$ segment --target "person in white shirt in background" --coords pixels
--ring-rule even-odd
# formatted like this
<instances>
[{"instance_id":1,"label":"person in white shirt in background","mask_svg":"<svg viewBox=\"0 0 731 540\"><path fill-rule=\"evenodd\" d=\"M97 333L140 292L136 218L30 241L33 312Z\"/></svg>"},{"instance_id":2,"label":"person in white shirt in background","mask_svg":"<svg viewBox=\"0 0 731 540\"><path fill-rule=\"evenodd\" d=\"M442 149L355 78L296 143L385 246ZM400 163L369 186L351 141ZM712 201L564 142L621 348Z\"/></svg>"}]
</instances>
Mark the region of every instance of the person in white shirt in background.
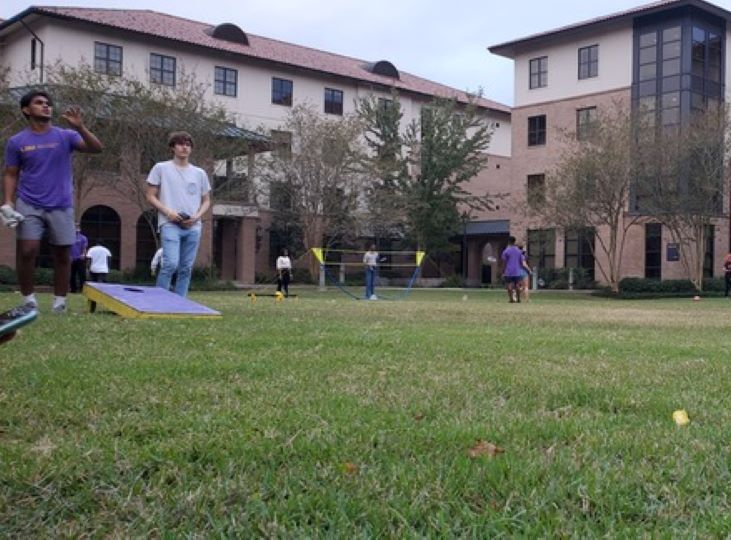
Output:
<instances>
[{"instance_id":1,"label":"person in white shirt in background","mask_svg":"<svg viewBox=\"0 0 731 540\"><path fill-rule=\"evenodd\" d=\"M365 299L372 300L377 300L377 296L375 294L375 284L379 255L374 244L373 243L363 257L363 263L365 266Z\"/></svg>"},{"instance_id":2,"label":"person in white shirt in background","mask_svg":"<svg viewBox=\"0 0 731 540\"><path fill-rule=\"evenodd\" d=\"M281 256L278 257L276 261L277 279L277 292L284 292L285 297L288 297L288 288L291 278L291 274L292 266L290 258L289 258L287 249L283 249Z\"/></svg>"},{"instance_id":3,"label":"person in white shirt in background","mask_svg":"<svg viewBox=\"0 0 731 540\"><path fill-rule=\"evenodd\" d=\"M107 276L109 272L109 262L112 256L111 252L105 247L98 243L87 251L86 255L88 262L88 268L91 281L96 282L106 282Z\"/></svg>"},{"instance_id":4,"label":"person in white shirt in background","mask_svg":"<svg viewBox=\"0 0 731 540\"><path fill-rule=\"evenodd\" d=\"M151 261L150 266L150 270L151 276L155 276L158 268L161 263L163 254L163 249L161 246L155 253Z\"/></svg>"},{"instance_id":5,"label":"person in white shirt in background","mask_svg":"<svg viewBox=\"0 0 731 540\"><path fill-rule=\"evenodd\" d=\"M105 247L97 242L94 246L87 250L86 255L88 263L88 268L90 281L95 282L106 282L109 271L109 263L112 256L111 252ZM94 312L96 308L96 302L90 301L90 312Z\"/></svg>"}]
</instances>

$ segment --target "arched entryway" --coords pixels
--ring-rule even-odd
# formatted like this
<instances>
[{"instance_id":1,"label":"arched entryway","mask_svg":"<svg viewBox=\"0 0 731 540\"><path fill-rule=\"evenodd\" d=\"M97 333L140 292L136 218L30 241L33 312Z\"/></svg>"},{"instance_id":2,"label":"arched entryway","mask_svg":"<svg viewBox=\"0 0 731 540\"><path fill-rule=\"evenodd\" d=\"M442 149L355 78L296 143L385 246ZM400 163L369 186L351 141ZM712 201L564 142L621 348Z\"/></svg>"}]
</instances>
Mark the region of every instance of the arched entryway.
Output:
<instances>
[{"instance_id":1,"label":"arched entryway","mask_svg":"<svg viewBox=\"0 0 731 540\"><path fill-rule=\"evenodd\" d=\"M88 238L90 247L96 244L101 244L112 252L111 269L120 269L121 225L121 221L117 212L108 206L100 205L89 207L83 214L80 221L82 232Z\"/></svg>"}]
</instances>

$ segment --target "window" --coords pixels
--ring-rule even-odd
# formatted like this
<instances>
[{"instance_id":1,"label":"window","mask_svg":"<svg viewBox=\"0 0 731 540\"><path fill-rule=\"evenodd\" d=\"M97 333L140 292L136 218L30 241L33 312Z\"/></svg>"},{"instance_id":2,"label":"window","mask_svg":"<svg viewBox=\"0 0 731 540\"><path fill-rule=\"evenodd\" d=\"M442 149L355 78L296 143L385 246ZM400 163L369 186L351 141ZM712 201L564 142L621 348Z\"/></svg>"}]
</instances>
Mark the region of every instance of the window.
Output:
<instances>
[{"instance_id":1,"label":"window","mask_svg":"<svg viewBox=\"0 0 731 540\"><path fill-rule=\"evenodd\" d=\"M528 146L545 145L546 141L546 116L544 115L529 117L528 120Z\"/></svg>"},{"instance_id":2,"label":"window","mask_svg":"<svg viewBox=\"0 0 731 540\"><path fill-rule=\"evenodd\" d=\"M650 223L645 225L645 278L661 279L662 249L662 225L658 223Z\"/></svg>"},{"instance_id":3,"label":"window","mask_svg":"<svg viewBox=\"0 0 731 540\"><path fill-rule=\"evenodd\" d=\"M329 88L325 88L324 99L324 112L330 114L343 115L343 91Z\"/></svg>"},{"instance_id":4,"label":"window","mask_svg":"<svg viewBox=\"0 0 731 540\"><path fill-rule=\"evenodd\" d=\"M237 70L223 67L216 66L214 72L214 94L233 97L237 97Z\"/></svg>"},{"instance_id":5,"label":"window","mask_svg":"<svg viewBox=\"0 0 731 540\"><path fill-rule=\"evenodd\" d=\"M579 48L578 53L578 78L581 79L593 78L598 76L598 65L599 45L593 45L587 47Z\"/></svg>"},{"instance_id":6,"label":"window","mask_svg":"<svg viewBox=\"0 0 731 540\"><path fill-rule=\"evenodd\" d=\"M293 98L293 83L291 80L276 78L272 78L272 103L275 104L287 106L292 106Z\"/></svg>"},{"instance_id":7,"label":"window","mask_svg":"<svg viewBox=\"0 0 731 540\"><path fill-rule=\"evenodd\" d=\"M530 76L529 87L532 89L537 88L546 87L548 82L548 56L536 58L530 60Z\"/></svg>"},{"instance_id":8,"label":"window","mask_svg":"<svg viewBox=\"0 0 731 540\"><path fill-rule=\"evenodd\" d=\"M565 268L580 268L584 270L587 276L593 281L595 274L595 261L594 257L595 237L595 232L593 228L583 228L583 229L567 231L565 235Z\"/></svg>"},{"instance_id":9,"label":"window","mask_svg":"<svg viewBox=\"0 0 731 540\"><path fill-rule=\"evenodd\" d=\"M150 79L152 83L160 84L168 86L175 86L176 82L176 58L152 53L150 56Z\"/></svg>"},{"instance_id":10,"label":"window","mask_svg":"<svg viewBox=\"0 0 731 540\"><path fill-rule=\"evenodd\" d=\"M379 97L378 100L378 107L381 112L384 113L388 112L394 105L394 101L391 99Z\"/></svg>"},{"instance_id":11,"label":"window","mask_svg":"<svg viewBox=\"0 0 731 540\"><path fill-rule=\"evenodd\" d=\"M661 111L660 118L663 126L672 126L680 123L680 91L681 39L681 27L677 26L662 30L662 92L660 99Z\"/></svg>"},{"instance_id":12,"label":"window","mask_svg":"<svg viewBox=\"0 0 731 540\"><path fill-rule=\"evenodd\" d=\"M533 208L538 207L545 203L545 174L527 175L526 196L526 200L529 207Z\"/></svg>"},{"instance_id":13,"label":"window","mask_svg":"<svg viewBox=\"0 0 731 540\"><path fill-rule=\"evenodd\" d=\"M542 230L529 230L527 235L528 241L527 246L529 262L531 267L543 269L551 269L555 268L555 229L544 229Z\"/></svg>"},{"instance_id":14,"label":"window","mask_svg":"<svg viewBox=\"0 0 731 540\"><path fill-rule=\"evenodd\" d=\"M94 68L95 72L115 76L121 76L122 72L122 47L99 42L95 42L94 47Z\"/></svg>"},{"instance_id":15,"label":"window","mask_svg":"<svg viewBox=\"0 0 731 540\"><path fill-rule=\"evenodd\" d=\"M595 123L597 119L597 111L596 107L589 107L576 110L576 134L577 140L583 141L591 139L593 131L596 125Z\"/></svg>"}]
</instances>

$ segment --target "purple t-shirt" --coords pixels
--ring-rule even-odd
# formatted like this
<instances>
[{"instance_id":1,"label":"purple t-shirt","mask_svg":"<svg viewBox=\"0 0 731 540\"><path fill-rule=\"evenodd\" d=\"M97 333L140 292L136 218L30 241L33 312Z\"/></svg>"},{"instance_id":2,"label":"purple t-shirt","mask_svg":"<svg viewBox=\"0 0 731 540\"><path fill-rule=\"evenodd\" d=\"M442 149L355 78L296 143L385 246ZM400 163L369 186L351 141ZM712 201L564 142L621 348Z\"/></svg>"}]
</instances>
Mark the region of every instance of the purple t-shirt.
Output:
<instances>
[{"instance_id":1,"label":"purple t-shirt","mask_svg":"<svg viewBox=\"0 0 731 540\"><path fill-rule=\"evenodd\" d=\"M79 232L76 232L76 239L74 243L71 247L71 253L70 255L72 260L84 259L84 253L88 245L88 238Z\"/></svg>"},{"instance_id":2,"label":"purple t-shirt","mask_svg":"<svg viewBox=\"0 0 731 540\"><path fill-rule=\"evenodd\" d=\"M504 263L504 270L503 275L506 277L520 277L521 275L523 256L522 251L517 246L513 245L507 247L502 253L501 257Z\"/></svg>"},{"instance_id":3,"label":"purple t-shirt","mask_svg":"<svg viewBox=\"0 0 731 540\"><path fill-rule=\"evenodd\" d=\"M19 167L17 196L34 207L47 209L68 208L73 207L73 185L71 156L75 146L84 140L76 131L51 126L45 133L35 133L27 128L10 138L6 146L5 163L7 167Z\"/></svg>"}]
</instances>

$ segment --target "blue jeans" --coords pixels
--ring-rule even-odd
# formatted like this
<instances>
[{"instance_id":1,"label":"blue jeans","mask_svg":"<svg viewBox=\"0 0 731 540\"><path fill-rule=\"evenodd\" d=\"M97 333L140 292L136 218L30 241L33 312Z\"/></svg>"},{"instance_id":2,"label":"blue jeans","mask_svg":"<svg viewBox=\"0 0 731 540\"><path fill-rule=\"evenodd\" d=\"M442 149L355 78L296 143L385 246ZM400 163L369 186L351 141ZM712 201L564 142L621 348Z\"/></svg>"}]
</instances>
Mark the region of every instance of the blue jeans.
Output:
<instances>
[{"instance_id":1,"label":"blue jeans","mask_svg":"<svg viewBox=\"0 0 731 540\"><path fill-rule=\"evenodd\" d=\"M176 283L174 292L179 295L185 297L188 291L192 271L200 241L202 229L201 225L186 229L171 223L167 223L162 226L160 232L163 250L162 264L157 279L156 285L169 291L172 278L177 271Z\"/></svg>"},{"instance_id":2,"label":"blue jeans","mask_svg":"<svg viewBox=\"0 0 731 540\"><path fill-rule=\"evenodd\" d=\"M368 267L365 271L365 298L368 299L375 294L374 289L375 291L376 268L372 268Z\"/></svg>"}]
</instances>

